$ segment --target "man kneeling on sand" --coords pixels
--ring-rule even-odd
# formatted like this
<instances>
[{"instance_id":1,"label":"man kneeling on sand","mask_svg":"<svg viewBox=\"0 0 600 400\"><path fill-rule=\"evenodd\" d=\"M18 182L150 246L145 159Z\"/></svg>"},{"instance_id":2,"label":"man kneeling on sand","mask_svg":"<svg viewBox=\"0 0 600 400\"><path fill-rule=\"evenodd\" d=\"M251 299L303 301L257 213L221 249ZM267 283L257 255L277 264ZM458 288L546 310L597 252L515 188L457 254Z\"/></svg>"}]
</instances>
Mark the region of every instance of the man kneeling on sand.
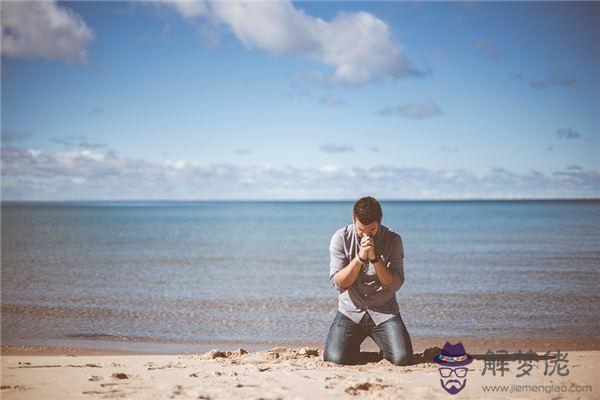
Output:
<instances>
[{"instance_id":1,"label":"man kneeling on sand","mask_svg":"<svg viewBox=\"0 0 600 400\"><path fill-rule=\"evenodd\" d=\"M324 360L342 364L355 364L363 340L369 335L378 346L384 358L396 365L406 365L411 363L413 356L412 344L409 335L400 315L395 293L402 285L404 280L403 261L404 256L402 240L399 234L381 224L382 212L379 202L371 197L363 197L354 204L352 216L354 222L337 230L332 236L329 248L330 254L330 282L339 291L338 310L329 330L324 352Z\"/></svg>"}]
</instances>

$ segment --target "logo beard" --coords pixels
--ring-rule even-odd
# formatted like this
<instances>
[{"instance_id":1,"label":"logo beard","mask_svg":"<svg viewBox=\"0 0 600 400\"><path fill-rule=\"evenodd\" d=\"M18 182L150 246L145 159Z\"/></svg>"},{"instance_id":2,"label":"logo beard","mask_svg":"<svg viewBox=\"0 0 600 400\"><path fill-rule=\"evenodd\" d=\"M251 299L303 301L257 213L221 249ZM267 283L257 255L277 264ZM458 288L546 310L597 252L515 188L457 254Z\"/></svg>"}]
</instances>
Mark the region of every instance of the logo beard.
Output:
<instances>
[{"instance_id":1,"label":"logo beard","mask_svg":"<svg viewBox=\"0 0 600 400\"><path fill-rule=\"evenodd\" d=\"M466 379L464 379L462 383L461 381L455 379L447 380L445 383L443 379L440 379L441 383L441 386L449 393L453 395L459 392L463 389L466 384Z\"/></svg>"}]
</instances>

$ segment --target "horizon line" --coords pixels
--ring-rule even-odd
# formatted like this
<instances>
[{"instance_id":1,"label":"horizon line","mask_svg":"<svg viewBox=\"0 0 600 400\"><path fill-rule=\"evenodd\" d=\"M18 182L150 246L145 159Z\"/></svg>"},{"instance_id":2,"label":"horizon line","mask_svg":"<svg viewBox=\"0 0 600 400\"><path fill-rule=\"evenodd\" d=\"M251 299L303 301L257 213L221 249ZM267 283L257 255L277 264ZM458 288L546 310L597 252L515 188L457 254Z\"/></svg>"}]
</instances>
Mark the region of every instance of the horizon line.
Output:
<instances>
[{"instance_id":1,"label":"horizon line","mask_svg":"<svg viewBox=\"0 0 600 400\"><path fill-rule=\"evenodd\" d=\"M141 199L56 199L48 200L38 199L0 200L0 204L19 203L61 203L120 202L130 203L143 202L156 203L163 202L183 203L202 202L354 202L359 198L345 199L291 199L237 199L233 198L215 199ZM385 198L378 198L378 202L498 202L503 201L507 202L522 201L600 201L600 197L594 197L586 198L578 197L576 198L463 198L447 198L413 199L407 198L403 199Z\"/></svg>"}]
</instances>

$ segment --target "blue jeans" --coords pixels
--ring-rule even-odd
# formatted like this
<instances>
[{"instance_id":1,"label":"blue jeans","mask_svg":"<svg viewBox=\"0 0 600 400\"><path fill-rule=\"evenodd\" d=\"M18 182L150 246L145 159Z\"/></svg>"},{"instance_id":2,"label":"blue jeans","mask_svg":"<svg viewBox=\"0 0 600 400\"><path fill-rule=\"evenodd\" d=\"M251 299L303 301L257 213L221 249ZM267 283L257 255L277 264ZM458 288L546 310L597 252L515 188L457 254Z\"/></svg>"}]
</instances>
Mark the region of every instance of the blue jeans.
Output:
<instances>
[{"instance_id":1,"label":"blue jeans","mask_svg":"<svg viewBox=\"0 0 600 400\"><path fill-rule=\"evenodd\" d=\"M413 355L412 342L400 315L395 316L376 326L367 311L358 325L338 310L329 330L324 352L324 361L329 361L340 364L354 364L360 351L360 345L368 335L378 346L383 357L395 365L407 365L411 363Z\"/></svg>"}]
</instances>

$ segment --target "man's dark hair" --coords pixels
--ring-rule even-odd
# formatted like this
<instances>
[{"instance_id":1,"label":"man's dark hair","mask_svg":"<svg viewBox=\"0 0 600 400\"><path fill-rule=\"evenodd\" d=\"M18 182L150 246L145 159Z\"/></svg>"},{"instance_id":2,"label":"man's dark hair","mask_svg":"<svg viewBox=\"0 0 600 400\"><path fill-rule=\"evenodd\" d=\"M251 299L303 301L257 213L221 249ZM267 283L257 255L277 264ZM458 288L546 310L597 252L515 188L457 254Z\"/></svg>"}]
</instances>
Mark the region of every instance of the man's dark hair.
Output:
<instances>
[{"instance_id":1,"label":"man's dark hair","mask_svg":"<svg viewBox=\"0 0 600 400\"><path fill-rule=\"evenodd\" d=\"M355 203L353 209L353 213L356 218L364 225L368 225L376 221L380 223L382 218L382 211L381 207L379 203L375 198L368 196L358 199Z\"/></svg>"}]
</instances>

